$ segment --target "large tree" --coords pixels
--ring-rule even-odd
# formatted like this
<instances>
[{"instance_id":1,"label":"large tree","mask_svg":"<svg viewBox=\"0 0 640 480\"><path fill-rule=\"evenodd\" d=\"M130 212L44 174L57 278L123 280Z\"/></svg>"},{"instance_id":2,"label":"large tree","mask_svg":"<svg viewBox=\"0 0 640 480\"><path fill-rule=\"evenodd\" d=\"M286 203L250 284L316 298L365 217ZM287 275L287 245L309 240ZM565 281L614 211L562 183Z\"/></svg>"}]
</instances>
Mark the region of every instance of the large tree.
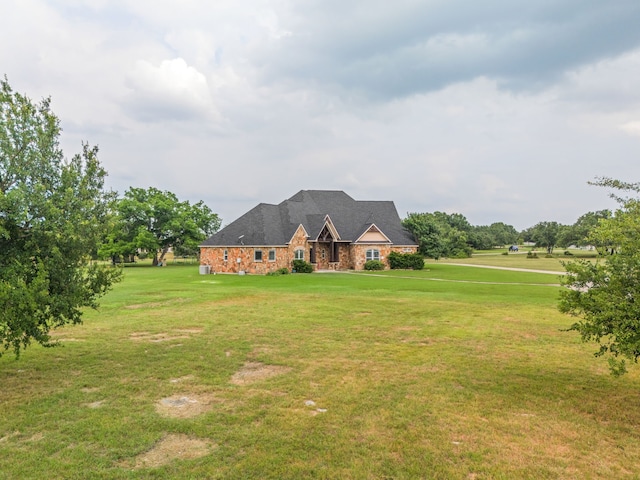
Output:
<instances>
[{"instance_id":1,"label":"large tree","mask_svg":"<svg viewBox=\"0 0 640 480\"><path fill-rule=\"evenodd\" d=\"M81 153L66 161L59 145L60 126L58 118L50 110L50 98L34 104L28 97L13 91L5 77L0 83L0 341L2 352L12 348L16 355L34 341L46 346L51 345L50 330L61 325L81 322L83 307L97 307L97 301L119 277L119 270L90 263L90 255L96 251L97 243L102 236L111 195L103 189L106 173L97 159L98 148L84 145Z\"/></svg>"},{"instance_id":2,"label":"large tree","mask_svg":"<svg viewBox=\"0 0 640 480\"><path fill-rule=\"evenodd\" d=\"M403 222L404 227L413 233L419 243L419 252L428 257L436 259L443 257L467 257L471 255L472 251L469 238L471 234L472 227L462 214L449 214L442 212L434 212L432 213L410 213Z\"/></svg>"},{"instance_id":3,"label":"large tree","mask_svg":"<svg viewBox=\"0 0 640 480\"><path fill-rule=\"evenodd\" d=\"M115 204L116 220L111 226L106 240L100 250L102 255L111 257L128 256L142 251L150 253L153 257L153 264L156 265L164 261L166 253L172 248L179 253L195 254L200 242L218 230L221 222L217 214L213 213L202 201L192 204L187 201L180 201L175 194L152 187L145 189L131 187Z\"/></svg>"},{"instance_id":4,"label":"large tree","mask_svg":"<svg viewBox=\"0 0 640 480\"><path fill-rule=\"evenodd\" d=\"M584 260L578 260L566 263L567 274L563 283L566 288L561 293L559 309L579 319L568 329L579 332L583 340L596 342L599 346L595 356L607 355L612 373L619 375L626 371L625 359L636 363L640 354L640 200L637 196L640 191L640 183L629 183L603 178L593 184L635 194L636 198L612 196L618 200L620 207L612 217L600 220L589 236L589 242L605 247L616 254L601 257L594 263Z\"/></svg>"},{"instance_id":5,"label":"large tree","mask_svg":"<svg viewBox=\"0 0 640 480\"><path fill-rule=\"evenodd\" d=\"M564 226L554 221L544 221L537 224L522 233L525 241L533 241L537 247L541 247L546 249L548 254L551 254L556 246L558 245Z\"/></svg>"}]
</instances>

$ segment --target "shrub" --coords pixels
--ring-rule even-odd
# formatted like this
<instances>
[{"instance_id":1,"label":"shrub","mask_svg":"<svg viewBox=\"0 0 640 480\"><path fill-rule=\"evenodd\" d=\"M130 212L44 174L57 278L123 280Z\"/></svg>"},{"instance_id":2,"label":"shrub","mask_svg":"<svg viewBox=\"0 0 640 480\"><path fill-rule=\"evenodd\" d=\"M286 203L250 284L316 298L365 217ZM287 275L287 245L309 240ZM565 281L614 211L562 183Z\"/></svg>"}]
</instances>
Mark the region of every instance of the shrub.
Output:
<instances>
[{"instance_id":1,"label":"shrub","mask_svg":"<svg viewBox=\"0 0 640 480\"><path fill-rule=\"evenodd\" d=\"M385 265L382 261L378 260L368 260L364 265L364 269L367 270L384 270L385 266Z\"/></svg>"},{"instance_id":2,"label":"shrub","mask_svg":"<svg viewBox=\"0 0 640 480\"><path fill-rule=\"evenodd\" d=\"M418 253L407 253L403 254L396 252L391 252L388 256L389 264L391 269L407 269L420 270L424 268L424 259L422 255Z\"/></svg>"},{"instance_id":3,"label":"shrub","mask_svg":"<svg viewBox=\"0 0 640 480\"><path fill-rule=\"evenodd\" d=\"M533 258L537 259L538 257L537 253L529 251L527 254L527 258Z\"/></svg>"},{"instance_id":4,"label":"shrub","mask_svg":"<svg viewBox=\"0 0 640 480\"><path fill-rule=\"evenodd\" d=\"M568 250L567 249L564 253L565 256L573 256L573 253Z\"/></svg>"},{"instance_id":5,"label":"shrub","mask_svg":"<svg viewBox=\"0 0 640 480\"><path fill-rule=\"evenodd\" d=\"M267 276L275 276L286 275L290 273L288 268L284 267L275 271L267 273Z\"/></svg>"},{"instance_id":6,"label":"shrub","mask_svg":"<svg viewBox=\"0 0 640 480\"><path fill-rule=\"evenodd\" d=\"M314 269L312 264L309 263L303 260L293 260L292 264L293 270L294 272L299 273L312 273Z\"/></svg>"}]
</instances>

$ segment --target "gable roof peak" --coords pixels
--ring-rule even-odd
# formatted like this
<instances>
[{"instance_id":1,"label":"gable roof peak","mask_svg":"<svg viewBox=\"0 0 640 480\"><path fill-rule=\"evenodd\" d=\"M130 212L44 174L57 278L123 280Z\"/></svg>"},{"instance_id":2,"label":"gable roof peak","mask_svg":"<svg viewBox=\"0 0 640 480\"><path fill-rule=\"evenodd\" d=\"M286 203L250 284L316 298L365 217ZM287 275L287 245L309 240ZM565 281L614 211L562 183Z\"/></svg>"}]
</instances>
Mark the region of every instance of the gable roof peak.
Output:
<instances>
[{"instance_id":1,"label":"gable roof peak","mask_svg":"<svg viewBox=\"0 0 640 480\"><path fill-rule=\"evenodd\" d=\"M390 242L400 245L414 245L415 241L410 233L404 228L392 201L356 201L342 190L300 190L293 196L277 205L261 203L241 217L205 241L203 245L235 245L240 235L245 235L243 239L246 245L282 245L287 244L301 224L309 238L317 238L325 227L330 228L332 238L354 243L374 224Z\"/></svg>"}]
</instances>

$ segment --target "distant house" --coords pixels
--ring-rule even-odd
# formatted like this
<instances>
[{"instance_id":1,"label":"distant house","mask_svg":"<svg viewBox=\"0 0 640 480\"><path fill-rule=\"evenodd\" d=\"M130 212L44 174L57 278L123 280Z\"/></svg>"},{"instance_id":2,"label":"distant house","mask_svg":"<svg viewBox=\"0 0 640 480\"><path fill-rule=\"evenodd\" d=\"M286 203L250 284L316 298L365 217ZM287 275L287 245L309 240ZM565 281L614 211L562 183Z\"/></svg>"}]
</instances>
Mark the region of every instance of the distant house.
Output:
<instances>
[{"instance_id":1,"label":"distant house","mask_svg":"<svg viewBox=\"0 0 640 480\"><path fill-rule=\"evenodd\" d=\"M300 259L312 263L316 270L362 270L367 260L384 260L391 251L415 253L419 247L412 234L403 227L393 201L357 201L342 191L302 190L292 197L277 205L261 203L251 210L207 239L201 246L200 264L209 266L211 273L237 273L241 272L263 274L283 268L291 269L293 259Z\"/></svg>"}]
</instances>

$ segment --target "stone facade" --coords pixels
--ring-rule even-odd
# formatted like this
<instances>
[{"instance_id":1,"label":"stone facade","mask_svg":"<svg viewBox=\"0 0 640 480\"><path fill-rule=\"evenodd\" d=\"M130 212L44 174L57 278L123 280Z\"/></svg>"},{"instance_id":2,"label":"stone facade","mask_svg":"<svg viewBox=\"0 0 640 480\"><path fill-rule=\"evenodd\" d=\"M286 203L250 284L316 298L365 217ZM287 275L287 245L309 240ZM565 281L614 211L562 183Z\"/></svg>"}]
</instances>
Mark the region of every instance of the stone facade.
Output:
<instances>
[{"instance_id":1,"label":"stone facade","mask_svg":"<svg viewBox=\"0 0 640 480\"><path fill-rule=\"evenodd\" d=\"M211 273L235 273L244 272L250 274L265 274L283 268L291 269L296 250L303 250L303 257L305 261L309 262L311 258L311 248L315 249L315 257L314 269L319 270L363 270L367 260L366 255L367 250L373 249L379 251L380 260L388 266L386 258L393 251L400 253L414 253L418 250L416 246L403 247L386 244L338 244L337 261L331 262L330 253L331 243L317 243L308 241L304 229L299 228L289 245L283 246L265 246L201 247L200 265L209 265ZM261 251L261 260L256 260L256 250Z\"/></svg>"},{"instance_id":2,"label":"stone facade","mask_svg":"<svg viewBox=\"0 0 640 480\"><path fill-rule=\"evenodd\" d=\"M350 244L351 262L350 269L357 270L363 270L367 260L366 255L367 250L373 249L379 251L380 260L385 264L385 268L389 268L387 258L390 252L405 253L417 253L417 246L397 246L386 244Z\"/></svg>"},{"instance_id":3,"label":"stone facade","mask_svg":"<svg viewBox=\"0 0 640 480\"><path fill-rule=\"evenodd\" d=\"M211 273L237 273L242 272L254 274L264 274L281 268L290 266L290 262L288 262L288 248L284 247L261 247L242 246L240 247L215 247L201 248L201 252L200 265L209 265ZM261 259L256 261L256 251L261 252ZM274 259L269 259L271 254Z\"/></svg>"},{"instance_id":4,"label":"stone facade","mask_svg":"<svg viewBox=\"0 0 640 480\"><path fill-rule=\"evenodd\" d=\"M204 241L201 246L201 265L208 266L212 273L240 273L263 274L285 268L291 270L294 259L301 259L312 264L316 270L363 270L368 256L385 262L390 252L416 252L418 247L412 234L404 227L392 201L357 201L341 191L302 190L295 195L277 205L261 203L221 230Z\"/></svg>"},{"instance_id":5,"label":"stone facade","mask_svg":"<svg viewBox=\"0 0 640 480\"><path fill-rule=\"evenodd\" d=\"M309 262L310 249L304 228L299 227L288 246L233 246L211 247L201 247L200 264L210 266L210 273L235 273L244 272L250 274L265 274L283 268L291 270L292 262L295 257L295 251L300 249L304 250L304 259ZM261 251L261 260L256 261L256 251Z\"/></svg>"}]
</instances>

